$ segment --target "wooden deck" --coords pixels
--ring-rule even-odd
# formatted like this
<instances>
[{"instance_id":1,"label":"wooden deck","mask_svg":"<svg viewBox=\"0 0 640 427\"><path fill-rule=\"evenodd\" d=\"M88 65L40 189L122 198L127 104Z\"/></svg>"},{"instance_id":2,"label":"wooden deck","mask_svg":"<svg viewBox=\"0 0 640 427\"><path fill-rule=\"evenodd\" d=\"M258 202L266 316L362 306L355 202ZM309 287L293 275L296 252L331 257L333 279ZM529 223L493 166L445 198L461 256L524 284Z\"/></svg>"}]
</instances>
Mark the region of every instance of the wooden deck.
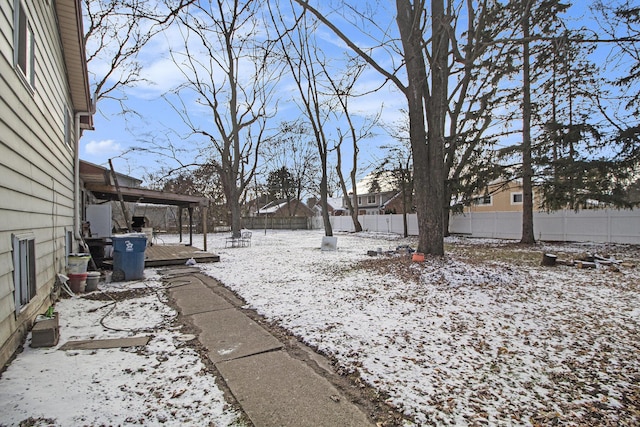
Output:
<instances>
[{"instance_id":1,"label":"wooden deck","mask_svg":"<svg viewBox=\"0 0 640 427\"><path fill-rule=\"evenodd\" d=\"M151 267L171 265L185 265L188 259L193 258L198 263L208 263L221 261L219 255L213 254L191 246L187 246L183 244L178 245L162 245L156 244L146 248L145 255L145 267Z\"/></svg>"}]
</instances>

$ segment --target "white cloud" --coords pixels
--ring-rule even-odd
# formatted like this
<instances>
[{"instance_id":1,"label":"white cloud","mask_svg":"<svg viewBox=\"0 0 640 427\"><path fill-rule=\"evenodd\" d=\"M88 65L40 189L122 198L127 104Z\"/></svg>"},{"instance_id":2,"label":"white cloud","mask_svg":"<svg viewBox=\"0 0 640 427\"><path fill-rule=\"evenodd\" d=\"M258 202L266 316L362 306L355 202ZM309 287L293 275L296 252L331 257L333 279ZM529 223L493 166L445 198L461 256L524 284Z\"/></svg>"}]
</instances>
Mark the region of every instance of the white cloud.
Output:
<instances>
[{"instance_id":1,"label":"white cloud","mask_svg":"<svg viewBox=\"0 0 640 427\"><path fill-rule=\"evenodd\" d=\"M85 153L89 155L102 155L112 153L121 153L122 149L121 145L113 140L110 139L106 140L102 140L98 141L92 140L86 144L85 149Z\"/></svg>"}]
</instances>

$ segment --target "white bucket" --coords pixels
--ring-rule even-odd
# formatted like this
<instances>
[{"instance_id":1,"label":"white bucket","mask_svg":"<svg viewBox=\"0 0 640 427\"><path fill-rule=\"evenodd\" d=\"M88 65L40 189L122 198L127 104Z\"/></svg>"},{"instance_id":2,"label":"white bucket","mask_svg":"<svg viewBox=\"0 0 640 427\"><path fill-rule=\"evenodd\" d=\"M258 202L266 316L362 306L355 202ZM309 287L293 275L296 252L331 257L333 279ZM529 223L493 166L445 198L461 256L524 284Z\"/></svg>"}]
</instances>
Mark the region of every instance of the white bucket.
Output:
<instances>
[{"instance_id":1,"label":"white bucket","mask_svg":"<svg viewBox=\"0 0 640 427\"><path fill-rule=\"evenodd\" d=\"M90 254L80 253L78 254L69 254L68 259L68 266L67 264L68 273L75 274L79 274L86 273L89 260L90 260Z\"/></svg>"},{"instance_id":2,"label":"white bucket","mask_svg":"<svg viewBox=\"0 0 640 427\"><path fill-rule=\"evenodd\" d=\"M147 247L151 246L152 245L153 233L153 228L151 227L147 228L141 228L141 232L145 234L147 238Z\"/></svg>"}]
</instances>

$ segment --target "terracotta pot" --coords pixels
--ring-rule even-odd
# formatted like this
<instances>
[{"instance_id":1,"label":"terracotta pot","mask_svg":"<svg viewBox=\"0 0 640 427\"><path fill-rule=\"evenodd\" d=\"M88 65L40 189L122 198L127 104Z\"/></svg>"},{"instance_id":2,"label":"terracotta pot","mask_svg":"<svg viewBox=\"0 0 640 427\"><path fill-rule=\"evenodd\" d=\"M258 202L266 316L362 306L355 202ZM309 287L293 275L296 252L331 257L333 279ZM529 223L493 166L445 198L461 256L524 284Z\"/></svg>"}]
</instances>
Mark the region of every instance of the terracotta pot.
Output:
<instances>
[{"instance_id":1,"label":"terracotta pot","mask_svg":"<svg viewBox=\"0 0 640 427\"><path fill-rule=\"evenodd\" d=\"M425 258L423 253L415 252L412 256L412 261L417 262L424 262Z\"/></svg>"},{"instance_id":2,"label":"terracotta pot","mask_svg":"<svg viewBox=\"0 0 640 427\"><path fill-rule=\"evenodd\" d=\"M77 293L81 293L85 291L87 277L88 273L79 273L77 274L71 273L68 274L69 279L68 284L72 292Z\"/></svg>"}]
</instances>

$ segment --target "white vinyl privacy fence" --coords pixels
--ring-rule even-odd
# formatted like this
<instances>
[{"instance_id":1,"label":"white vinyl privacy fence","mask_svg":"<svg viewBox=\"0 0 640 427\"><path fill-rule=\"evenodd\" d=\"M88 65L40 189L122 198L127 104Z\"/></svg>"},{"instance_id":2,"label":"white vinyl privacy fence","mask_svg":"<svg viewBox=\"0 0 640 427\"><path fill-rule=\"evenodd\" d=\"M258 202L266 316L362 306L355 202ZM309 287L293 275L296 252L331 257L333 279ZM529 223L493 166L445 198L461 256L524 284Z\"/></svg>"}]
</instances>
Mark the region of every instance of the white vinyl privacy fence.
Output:
<instances>
[{"instance_id":1,"label":"white vinyl privacy fence","mask_svg":"<svg viewBox=\"0 0 640 427\"><path fill-rule=\"evenodd\" d=\"M567 241L640 244L640 210L588 210L576 212L567 210L548 213L542 212L534 212L534 232L537 239L545 241ZM522 212L491 212L489 213L469 213L452 215L449 229L452 234L463 234L473 237L515 239L521 238ZM359 218L364 230L371 231L403 234L402 215L363 215ZM353 232L354 228L350 216L330 217L334 231ZM418 235L416 214L410 214L408 218L408 231L410 235Z\"/></svg>"}]
</instances>

